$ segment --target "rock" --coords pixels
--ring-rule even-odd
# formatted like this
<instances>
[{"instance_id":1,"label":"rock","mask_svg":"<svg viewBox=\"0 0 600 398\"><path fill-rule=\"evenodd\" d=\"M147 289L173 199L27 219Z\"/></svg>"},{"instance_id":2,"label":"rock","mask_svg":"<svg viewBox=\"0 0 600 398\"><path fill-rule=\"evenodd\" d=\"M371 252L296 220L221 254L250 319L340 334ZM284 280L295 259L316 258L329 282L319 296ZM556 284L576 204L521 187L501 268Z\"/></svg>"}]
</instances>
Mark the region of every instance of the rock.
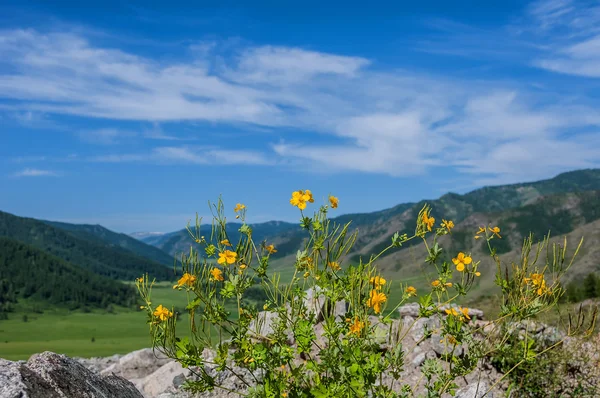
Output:
<instances>
[{"instance_id":1,"label":"rock","mask_svg":"<svg viewBox=\"0 0 600 398\"><path fill-rule=\"evenodd\" d=\"M420 318L416 320L410 329L409 333L415 342L418 342L425 337L425 334L434 331L440 327L440 320L439 316L435 316L430 318Z\"/></svg>"},{"instance_id":2,"label":"rock","mask_svg":"<svg viewBox=\"0 0 600 398\"><path fill-rule=\"evenodd\" d=\"M93 372L98 373L112 365L119 362L120 358L124 355L115 354L115 355L108 357L81 358L72 358L79 362L87 368Z\"/></svg>"},{"instance_id":3,"label":"rock","mask_svg":"<svg viewBox=\"0 0 600 398\"><path fill-rule=\"evenodd\" d=\"M483 380L479 381L481 382L468 385L458 390L455 397L458 398L493 398L492 392L485 394L489 388L487 382Z\"/></svg>"},{"instance_id":4,"label":"rock","mask_svg":"<svg viewBox=\"0 0 600 398\"><path fill-rule=\"evenodd\" d=\"M113 374L120 376L126 379L140 379L145 377L154 372L162 366L171 361L171 360L157 351L154 351L150 348L146 348L132 352L119 358L118 362L114 363L103 370L99 373L104 375Z\"/></svg>"},{"instance_id":5,"label":"rock","mask_svg":"<svg viewBox=\"0 0 600 398\"><path fill-rule=\"evenodd\" d=\"M399 307L398 310L400 317L407 317L418 318L419 316L419 309L420 307L418 303L409 303L411 304L406 304Z\"/></svg>"},{"instance_id":6,"label":"rock","mask_svg":"<svg viewBox=\"0 0 600 398\"><path fill-rule=\"evenodd\" d=\"M321 288L317 286L309 288L306 292L306 297L304 300L304 305L306 308L308 314L314 313L319 321L322 320L323 310L326 300L325 296L322 292Z\"/></svg>"},{"instance_id":7,"label":"rock","mask_svg":"<svg viewBox=\"0 0 600 398\"><path fill-rule=\"evenodd\" d=\"M315 313L317 321L322 321L326 315L332 315L336 317L344 317L348 309L348 303L343 300L338 301L334 303L323 294L323 289L317 286L309 288L306 292L306 297L304 300L304 305L307 310L307 314Z\"/></svg>"},{"instance_id":8,"label":"rock","mask_svg":"<svg viewBox=\"0 0 600 398\"><path fill-rule=\"evenodd\" d=\"M427 354L423 352L419 354L412 360L412 364L417 367L422 365L425 361L427 359L426 355Z\"/></svg>"},{"instance_id":9,"label":"rock","mask_svg":"<svg viewBox=\"0 0 600 398\"><path fill-rule=\"evenodd\" d=\"M77 361L66 356L48 352L34 355L26 363L9 361L0 359L0 398L91 398L108 397L131 398L143 398L142 394L138 391L132 383L118 376L113 375L105 376L94 373Z\"/></svg>"},{"instance_id":10,"label":"rock","mask_svg":"<svg viewBox=\"0 0 600 398\"><path fill-rule=\"evenodd\" d=\"M161 367L153 373L145 377L145 378L134 381L134 385L143 393L145 397L154 397L166 391L171 387L180 388L190 373L190 369L184 369L177 361L171 361Z\"/></svg>"}]
</instances>

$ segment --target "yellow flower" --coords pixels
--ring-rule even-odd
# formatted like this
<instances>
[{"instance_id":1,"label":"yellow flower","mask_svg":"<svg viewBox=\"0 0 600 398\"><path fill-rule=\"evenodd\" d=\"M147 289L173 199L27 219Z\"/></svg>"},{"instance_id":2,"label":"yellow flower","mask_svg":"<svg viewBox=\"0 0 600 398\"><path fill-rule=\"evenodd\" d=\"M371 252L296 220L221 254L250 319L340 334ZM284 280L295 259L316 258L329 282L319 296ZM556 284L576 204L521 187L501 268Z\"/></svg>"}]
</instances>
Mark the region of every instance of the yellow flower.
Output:
<instances>
[{"instance_id":1,"label":"yellow flower","mask_svg":"<svg viewBox=\"0 0 600 398\"><path fill-rule=\"evenodd\" d=\"M185 285L192 287L196 281L197 277L188 273L184 273L184 275L179 279L177 284L173 287L174 289Z\"/></svg>"},{"instance_id":2,"label":"yellow flower","mask_svg":"<svg viewBox=\"0 0 600 398\"><path fill-rule=\"evenodd\" d=\"M142 283L144 282L144 278L142 277L141 277L137 279L137 282Z\"/></svg>"},{"instance_id":3,"label":"yellow flower","mask_svg":"<svg viewBox=\"0 0 600 398\"><path fill-rule=\"evenodd\" d=\"M463 252L459 252L457 256L457 257L452 259L453 262L456 266L457 271L461 272L464 271L466 265L470 264L472 262L472 258L470 256L466 256Z\"/></svg>"},{"instance_id":4,"label":"yellow flower","mask_svg":"<svg viewBox=\"0 0 600 398\"><path fill-rule=\"evenodd\" d=\"M247 268L247 265L246 264L242 264L238 267L242 270L243 270Z\"/></svg>"},{"instance_id":5,"label":"yellow flower","mask_svg":"<svg viewBox=\"0 0 600 398\"><path fill-rule=\"evenodd\" d=\"M453 222L454 221L448 221L444 219L442 219L442 223L441 226L446 228L449 232L455 226Z\"/></svg>"},{"instance_id":6,"label":"yellow flower","mask_svg":"<svg viewBox=\"0 0 600 398\"><path fill-rule=\"evenodd\" d=\"M423 222L427 227L428 231L432 231L432 227L433 227L436 219L427 215L429 214L425 213L423 215Z\"/></svg>"},{"instance_id":7,"label":"yellow flower","mask_svg":"<svg viewBox=\"0 0 600 398\"><path fill-rule=\"evenodd\" d=\"M445 283L445 286L449 288L450 288L454 285L450 282L446 282L448 283Z\"/></svg>"},{"instance_id":8,"label":"yellow flower","mask_svg":"<svg viewBox=\"0 0 600 398\"><path fill-rule=\"evenodd\" d=\"M350 333L352 334L359 335L361 331L364 327L364 322L361 322L358 317L355 317L354 320L353 324L350 327Z\"/></svg>"},{"instance_id":9,"label":"yellow flower","mask_svg":"<svg viewBox=\"0 0 600 398\"><path fill-rule=\"evenodd\" d=\"M451 309L445 309L446 314L449 315L457 316L459 315L458 311L454 308L449 308Z\"/></svg>"},{"instance_id":10,"label":"yellow flower","mask_svg":"<svg viewBox=\"0 0 600 398\"><path fill-rule=\"evenodd\" d=\"M450 344L455 345L457 344L457 341L455 337L451 335L447 335L447 339Z\"/></svg>"},{"instance_id":11,"label":"yellow flower","mask_svg":"<svg viewBox=\"0 0 600 398\"><path fill-rule=\"evenodd\" d=\"M548 292L549 292L549 290L546 285L546 282L544 278L543 274L533 273L535 274L531 274L531 278L525 278L524 281L529 284L530 282L536 290L537 295L540 296Z\"/></svg>"},{"instance_id":12,"label":"yellow flower","mask_svg":"<svg viewBox=\"0 0 600 398\"><path fill-rule=\"evenodd\" d=\"M161 305L159 305L155 310L153 314L155 317L159 318L160 321L164 321L173 316L173 313L166 308Z\"/></svg>"},{"instance_id":13,"label":"yellow flower","mask_svg":"<svg viewBox=\"0 0 600 398\"><path fill-rule=\"evenodd\" d=\"M480 235L476 235L474 238L476 239L480 239L482 237Z\"/></svg>"},{"instance_id":14,"label":"yellow flower","mask_svg":"<svg viewBox=\"0 0 600 398\"><path fill-rule=\"evenodd\" d=\"M481 275L481 274L478 270L476 273L475 271L475 276L480 277Z\"/></svg>"},{"instance_id":15,"label":"yellow flower","mask_svg":"<svg viewBox=\"0 0 600 398\"><path fill-rule=\"evenodd\" d=\"M271 245L266 245L265 248L269 254L272 254L277 252L277 251L274 246L273 244L269 244Z\"/></svg>"},{"instance_id":16,"label":"yellow flower","mask_svg":"<svg viewBox=\"0 0 600 398\"><path fill-rule=\"evenodd\" d=\"M234 264L237 258L237 253L229 250L225 250L224 252L220 253L219 252L219 257L217 261L218 264Z\"/></svg>"},{"instance_id":17,"label":"yellow flower","mask_svg":"<svg viewBox=\"0 0 600 398\"><path fill-rule=\"evenodd\" d=\"M489 228L490 231L499 238L501 238L500 233L499 235L500 231L500 228L497 226L496 226L492 228Z\"/></svg>"},{"instance_id":18,"label":"yellow flower","mask_svg":"<svg viewBox=\"0 0 600 398\"><path fill-rule=\"evenodd\" d=\"M214 280L219 281L223 281L224 279L223 275L221 270L217 268L213 268L210 272Z\"/></svg>"},{"instance_id":19,"label":"yellow flower","mask_svg":"<svg viewBox=\"0 0 600 398\"><path fill-rule=\"evenodd\" d=\"M341 269L341 268L338 262L328 262L328 265L333 271L337 271Z\"/></svg>"},{"instance_id":20,"label":"yellow flower","mask_svg":"<svg viewBox=\"0 0 600 398\"><path fill-rule=\"evenodd\" d=\"M441 283L441 281L439 280L435 280L430 284L434 287L438 287Z\"/></svg>"},{"instance_id":21,"label":"yellow flower","mask_svg":"<svg viewBox=\"0 0 600 398\"><path fill-rule=\"evenodd\" d=\"M486 231L485 227L479 227L479 229L477 233L477 235L482 234L480 233L485 233Z\"/></svg>"},{"instance_id":22,"label":"yellow flower","mask_svg":"<svg viewBox=\"0 0 600 398\"><path fill-rule=\"evenodd\" d=\"M312 203L315 201L310 190L304 191L300 190L292 193L292 197L290 200L290 204L297 207L301 210L305 210L307 202Z\"/></svg>"},{"instance_id":23,"label":"yellow flower","mask_svg":"<svg viewBox=\"0 0 600 398\"><path fill-rule=\"evenodd\" d=\"M380 292L378 292L375 290L371 290L370 295L370 297L367 303L368 307L373 307L374 310L377 314L381 312L381 307L383 303L387 301L387 297L384 293Z\"/></svg>"},{"instance_id":24,"label":"yellow flower","mask_svg":"<svg viewBox=\"0 0 600 398\"><path fill-rule=\"evenodd\" d=\"M308 278L308 277L310 274L308 271L304 273L303 276L304 278Z\"/></svg>"},{"instance_id":25,"label":"yellow flower","mask_svg":"<svg viewBox=\"0 0 600 398\"><path fill-rule=\"evenodd\" d=\"M220 242L223 245L228 246L232 246L228 239L225 239Z\"/></svg>"},{"instance_id":26,"label":"yellow flower","mask_svg":"<svg viewBox=\"0 0 600 398\"><path fill-rule=\"evenodd\" d=\"M337 197L333 196L329 196L329 201L333 209L337 208L339 203L339 199Z\"/></svg>"},{"instance_id":27,"label":"yellow flower","mask_svg":"<svg viewBox=\"0 0 600 398\"><path fill-rule=\"evenodd\" d=\"M463 308L459 307L459 309L461 312L463 317L470 320L471 319L469 315L469 309L465 307Z\"/></svg>"},{"instance_id":28,"label":"yellow flower","mask_svg":"<svg viewBox=\"0 0 600 398\"><path fill-rule=\"evenodd\" d=\"M408 296L416 296L417 294L417 289L412 286L408 286L405 291Z\"/></svg>"},{"instance_id":29,"label":"yellow flower","mask_svg":"<svg viewBox=\"0 0 600 398\"><path fill-rule=\"evenodd\" d=\"M239 203L237 203L234 209L234 213L235 211L236 213L243 209L244 209L247 207L243 204Z\"/></svg>"},{"instance_id":30,"label":"yellow flower","mask_svg":"<svg viewBox=\"0 0 600 398\"><path fill-rule=\"evenodd\" d=\"M384 285L386 284L386 280L382 277L380 276L370 277L370 283L372 283L373 284L375 289L379 289L380 288Z\"/></svg>"}]
</instances>

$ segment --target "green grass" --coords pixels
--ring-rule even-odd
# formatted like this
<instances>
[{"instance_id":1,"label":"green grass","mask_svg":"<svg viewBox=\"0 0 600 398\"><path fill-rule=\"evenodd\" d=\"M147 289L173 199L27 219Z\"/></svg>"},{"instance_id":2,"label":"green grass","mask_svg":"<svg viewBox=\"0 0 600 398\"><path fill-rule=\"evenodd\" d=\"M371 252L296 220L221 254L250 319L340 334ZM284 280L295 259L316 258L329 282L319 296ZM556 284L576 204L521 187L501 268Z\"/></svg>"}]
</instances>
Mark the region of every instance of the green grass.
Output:
<instances>
[{"instance_id":1,"label":"green grass","mask_svg":"<svg viewBox=\"0 0 600 398\"><path fill-rule=\"evenodd\" d=\"M150 346L151 342L145 312L125 309L116 309L114 314L101 311L87 313L62 310L47 311L43 314L21 311L9 314L9 319L0 321L0 358L13 360L26 359L36 352L49 351L81 357L108 356L127 353L139 349ZM152 293L152 307L162 304L168 307L176 307L183 310L187 304L186 292L172 290L172 283L162 283L154 286ZM188 331L188 316L183 313L178 323L182 334ZM23 322L23 315L27 315L28 321Z\"/></svg>"}]
</instances>

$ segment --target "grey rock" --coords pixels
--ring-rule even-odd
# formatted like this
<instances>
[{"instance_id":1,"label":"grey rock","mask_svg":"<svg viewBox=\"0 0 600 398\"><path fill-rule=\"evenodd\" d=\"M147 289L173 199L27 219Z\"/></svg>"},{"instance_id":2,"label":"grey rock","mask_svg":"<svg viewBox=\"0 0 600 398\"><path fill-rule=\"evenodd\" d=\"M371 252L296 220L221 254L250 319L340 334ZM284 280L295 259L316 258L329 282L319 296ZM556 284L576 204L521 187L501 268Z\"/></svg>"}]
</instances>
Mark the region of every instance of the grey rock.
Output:
<instances>
[{"instance_id":1,"label":"grey rock","mask_svg":"<svg viewBox=\"0 0 600 398\"><path fill-rule=\"evenodd\" d=\"M103 375L114 374L122 377L126 379L140 379L145 377L154 372L162 366L171 361L169 358L157 351L154 351L150 348L140 349L120 357L118 361L99 372Z\"/></svg>"},{"instance_id":2,"label":"grey rock","mask_svg":"<svg viewBox=\"0 0 600 398\"><path fill-rule=\"evenodd\" d=\"M62 355L49 352L46 352L32 356L27 363L19 363L0 359L0 398L93 398L108 397L131 398L144 398L132 383L120 377L112 375L104 376L94 373L77 361Z\"/></svg>"},{"instance_id":3,"label":"grey rock","mask_svg":"<svg viewBox=\"0 0 600 398\"><path fill-rule=\"evenodd\" d=\"M72 358L79 362L87 368L93 372L98 373L102 371L112 365L119 362L119 361L123 355L115 354L115 355L108 357L79 358Z\"/></svg>"},{"instance_id":4,"label":"grey rock","mask_svg":"<svg viewBox=\"0 0 600 398\"><path fill-rule=\"evenodd\" d=\"M427 358L426 353L423 352L419 354L411 361L414 366L420 366L424 363Z\"/></svg>"},{"instance_id":5,"label":"grey rock","mask_svg":"<svg viewBox=\"0 0 600 398\"><path fill-rule=\"evenodd\" d=\"M493 392L486 393L489 387L486 381L482 380L480 382L468 385L458 390L455 397L458 398L493 398Z\"/></svg>"},{"instance_id":6,"label":"grey rock","mask_svg":"<svg viewBox=\"0 0 600 398\"><path fill-rule=\"evenodd\" d=\"M166 391L171 387L180 387L190 373L189 369L184 369L177 361L171 361L161 367L153 373L145 377L145 378L134 381L134 385L142 392L145 397L154 397Z\"/></svg>"},{"instance_id":7,"label":"grey rock","mask_svg":"<svg viewBox=\"0 0 600 398\"><path fill-rule=\"evenodd\" d=\"M318 321L322 321L327 316L333 316L337 318L344 317L348 309L348 303L344 300L334 302L325 296L322 288L317 286L309 288L306 292L306 296L304 300L304 305L306 308L308 314L315 314Z\"/></svg>"},{"instance_id":8,"label":"grey rock","mask_svg":"<svg viewBox=\"0 0 600 398\"><path fill-rule=\"evenodd\" d=\"M400 317L407 317L418 318L419 316L419 309L420 307L418 303L408 303L410 304L406 304L399 307L398 310Z\"/></svg>"},{"instance_id":9,"label":"grey rock","mask_svg":"<svg viewBox=\"0 0 600 398\"><path fill-rule=\"evenodd\" d=\"M417 342L424 338L425 334L429 332L433 332L440 327L440 321L439 316L436 316L428 318L420 318L415 321L410 330L409 333L415 342Z\"/></svg>"}]
</instances>

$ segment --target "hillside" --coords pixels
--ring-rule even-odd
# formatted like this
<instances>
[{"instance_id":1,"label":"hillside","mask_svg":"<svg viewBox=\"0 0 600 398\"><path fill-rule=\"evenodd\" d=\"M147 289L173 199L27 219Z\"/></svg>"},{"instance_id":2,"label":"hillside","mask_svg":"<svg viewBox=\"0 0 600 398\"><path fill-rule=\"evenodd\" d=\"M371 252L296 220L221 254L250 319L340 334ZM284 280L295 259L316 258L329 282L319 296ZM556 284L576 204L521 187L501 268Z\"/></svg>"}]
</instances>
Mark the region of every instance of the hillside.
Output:
<instances>
[{"instance_id":1,"label":"hillside","mask_svg":"<svg viewBox=\"0 0 600 398\"><path fill-rule=\"evenodd\" d=\"M117 247L102 240L78 237L74 234L41 221L29 218L18 217L8 213L0 212L0 237L6 237L34 247L72 264L89 270L97 274L116 279L131 280L147 272L160 280L172 279L173 275L172 267L168 267L155 261L149 260L121 247Z\"/></svg>"},{"instance_id":2,"label":"hillside","mask_svg":"<svg viewBox=\"0 0 600 398\"><path fill-rule=\"evenodd\" d=\"M78 224L74 224L50 221L43 221L52 226L59 228L68 232L77 238L84 239L93 242L101 241L106 243L110 246L127 250L139 256L155 262L160 263L166 266L173 266L173 256L168 254L154 246L149 245L128 235L120 233L114 232L100 225Z\"/></svg>"},{"instance_id":3,"label":"hillside","mask_svg":"<svg viewBox=\"0 0 600 398\"><path fill-rule=\"evenodd\" d=\"M499 225L502 229L502 239L494 239L491 245L497 249L503 262L519 259L523 239L532 231L535 240L540 240L550 232L553 242L561 242L567 236L571 254L583 236L584 243L570 274L572 279L600 269L600 191L584 192L559 194L540 197L531 204L502 212L476 213L457 224L452 234L440 238L440 245L447 249L445 259L449 261L458 251L470 252L475 259L483 261L480 266L482 274L479 284L479 290L483 292L493 287L495 266L483 241L473 239L479 225ZM432 275L424 261L424 248L409 247L395 252L378 262L383 274L395 280L410 279L420 281L431 280Z\"/></svg>"},{"instance_id":4,"label":"hillside","mask_svg":"<svg viewBox=\"0 0 600 398\"><path fill-rule=\"evenodd\" d=\"M302 241L301 230L298 225L290 223L275 221L252 224L253 234L255 241L259 242L266 239L271 243L276 244L279 251L285 254L296 251ZM189 247L193 242L187 230L182 230L157 236L148 236L140 239L147 244L155 246L165 252L175 256L183 252L189 251ZM233 222L227 224L227 234L234 243L240 237L239 229L242 224ZM211 225L207 224L202 224L200 230L200 234L210 238L211 232Z\"/></svg>"},{"instance_id":5,"label":"hillside","mask_svg":"<svg viewBox=\"0 0 600 398\"><path fill-rule=\"evenodd\" d=\"M63 307L70 309L87 308L100 308L104 309L109 305L131 306L135 303L136 297L133 288L105 277L97 275L90 271L66 262L57 257L48 254L40 250L9 238L0 237L0 319L8 312L14 309L21 301L26 300L28 305L41 309L48 306Z\"/></svg>"},{"instance_id":6,"label":"hillside","mask_svg":"<svg viewBox=\"0 0 600 398\"><path fill-rule=\"evenodd\" d=\"M352 259L357 260L359 256L367 256L388 246L394 233L398 232L411 234L414 230L417 215L424 203L430 203L434 215L438 220L442 217L453 220L457 224L477 213L498 213L528 205L550 195L600 190L600 169L589 169L575 171L561 174L551 179L534 182L481 188L463 195L448 193L437 199L397 205L392 208L370 213L348 214L333 218L334 222L342 224L352 220L352 228L358 228L359 233ZM269 222L252 225L255 237L258 241L266 239L275 244L278 250L275 257L280 259L296 254L306 236L296 224ZM146 243L154 245L172 255L188 250L192 242L186 230L182 230L160 236L153 236L143 239ZM237 239L239 224L231 223L228 232L233 240ZM574 227L568 221L560 231L570 232ZM203 225L205 235L210 233L210 225ZM536 209L528 208L530 212Z\"/></svg>"}]
</instances>

